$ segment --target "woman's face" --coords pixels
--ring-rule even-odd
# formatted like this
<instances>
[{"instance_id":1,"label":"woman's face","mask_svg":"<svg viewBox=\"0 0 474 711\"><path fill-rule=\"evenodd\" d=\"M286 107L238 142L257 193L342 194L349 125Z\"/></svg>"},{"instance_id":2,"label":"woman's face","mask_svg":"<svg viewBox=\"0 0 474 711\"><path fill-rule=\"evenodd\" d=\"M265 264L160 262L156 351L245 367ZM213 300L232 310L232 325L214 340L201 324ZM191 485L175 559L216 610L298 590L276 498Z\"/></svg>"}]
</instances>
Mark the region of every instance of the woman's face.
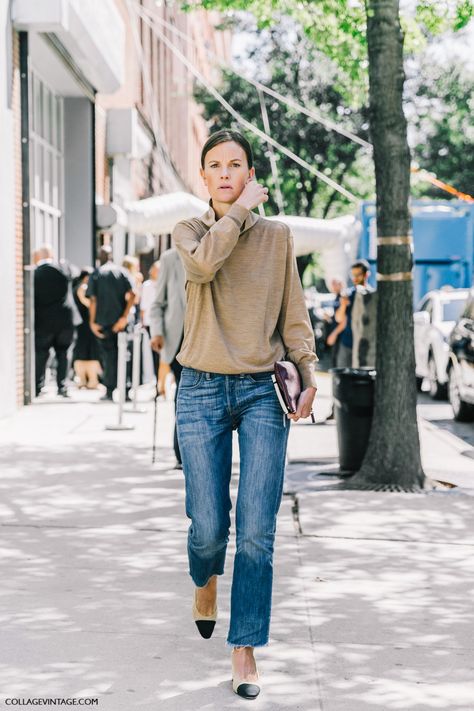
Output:
<instances>
[{"instance_id":1,"label":"woman's face","mask_svg":"<svg viewBox=\"0 0 474 711\"><path fill-rule=\"evenodd\" d=\"M246 155L244 149L237 143L233 141L227 141L217 145L206 153L204 168L200 172L214 205L218 203L233 203L238 199L248 179L254 177L255 171L253 167L249 169Z\"/></svg>"}]
</instances>

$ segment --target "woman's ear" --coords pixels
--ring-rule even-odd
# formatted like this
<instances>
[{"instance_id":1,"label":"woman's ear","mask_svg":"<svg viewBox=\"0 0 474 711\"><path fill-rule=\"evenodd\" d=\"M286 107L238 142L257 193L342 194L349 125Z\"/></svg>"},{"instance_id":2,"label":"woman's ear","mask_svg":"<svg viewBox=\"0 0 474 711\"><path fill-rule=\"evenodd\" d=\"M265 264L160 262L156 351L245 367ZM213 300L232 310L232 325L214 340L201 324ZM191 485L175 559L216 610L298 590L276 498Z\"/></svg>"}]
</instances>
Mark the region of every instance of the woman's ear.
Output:
<instances>
[{"instance_id":1,"label":"woman's ear","mask_svg":"<svg viewBox=\"0 0 474 711\"><path fill-rule=\"evenodd\" d=\"M201 167L200 170L200 174L203 181L206 186L207 186L207 179L206 179L204 170Z\"/></svg>"},{"instance_id":2,"label":"woman's ear","mask_svg":"<svg viewBox=\"0 0 474 711\"><path fill-rule=\"evenodd\" d=\"M253 166L249 171L249 177L252 179L254 179L255 175L255 169Z\"/></svg>"}]
</instances>

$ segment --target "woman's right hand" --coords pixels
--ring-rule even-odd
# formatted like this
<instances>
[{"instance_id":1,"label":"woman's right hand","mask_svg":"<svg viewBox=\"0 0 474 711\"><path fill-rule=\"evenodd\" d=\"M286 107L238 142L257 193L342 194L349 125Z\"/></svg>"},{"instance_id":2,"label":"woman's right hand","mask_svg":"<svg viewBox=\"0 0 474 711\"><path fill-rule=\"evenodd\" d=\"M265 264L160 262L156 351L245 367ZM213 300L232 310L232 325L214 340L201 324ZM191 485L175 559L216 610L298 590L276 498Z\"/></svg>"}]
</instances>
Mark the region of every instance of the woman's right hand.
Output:
<instances>
[{"instance_id":1,"label":"woman's right hand","mask_svg":"<svg viewBox=\"0 0 474 711\"><path fill-rule=\"evenodd\" d=\"M96 337L100 339L104 339L105 337L103 333L102 334L102 329L98 324L94 322L90 322L90 328L93 333Z\"/></svg>"},{"instance_id":2,"label":"woman's right hand","mask_svg":"<svg viewBox=\"0 0 474 711\"><path fill-rule=\"evenodd\" d=\"M251 210L261 204L268 201L268 189L251 178L249 178L236 203L241 205L247 209Z\"/></svg>"}]
</instances>

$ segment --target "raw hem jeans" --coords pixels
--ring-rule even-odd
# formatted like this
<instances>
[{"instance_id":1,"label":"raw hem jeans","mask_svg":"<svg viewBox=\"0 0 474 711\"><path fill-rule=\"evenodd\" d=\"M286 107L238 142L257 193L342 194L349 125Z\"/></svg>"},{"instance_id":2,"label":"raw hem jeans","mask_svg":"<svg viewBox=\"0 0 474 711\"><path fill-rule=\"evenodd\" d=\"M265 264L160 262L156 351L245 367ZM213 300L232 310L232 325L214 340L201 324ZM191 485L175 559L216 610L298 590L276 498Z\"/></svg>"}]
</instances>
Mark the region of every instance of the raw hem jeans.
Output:
<instances>
[{"instance_id":1,"label":"raw hem jeans","mask_svg":"<svg viewBox=\"0 0 474 711\"><path fill-rule=\"evenodd\" d=\"M226 375L205 372L185 367L182 372L177 399L177 430L186 488L186 514L191 520L188 535L189 572L196 586L204 587L211 576L223 574L227 544L229 537L231 501L229 493L232 459L232 429L238 430L240 456L240 475L236 508L236 545L231 596L231 616L227 644L234 646L265 646L268 642L271 608L273 566L272 562L277 513L281 502L290 421L282 411L269 372L252 374Z\"/></svg>"}]
</instances>

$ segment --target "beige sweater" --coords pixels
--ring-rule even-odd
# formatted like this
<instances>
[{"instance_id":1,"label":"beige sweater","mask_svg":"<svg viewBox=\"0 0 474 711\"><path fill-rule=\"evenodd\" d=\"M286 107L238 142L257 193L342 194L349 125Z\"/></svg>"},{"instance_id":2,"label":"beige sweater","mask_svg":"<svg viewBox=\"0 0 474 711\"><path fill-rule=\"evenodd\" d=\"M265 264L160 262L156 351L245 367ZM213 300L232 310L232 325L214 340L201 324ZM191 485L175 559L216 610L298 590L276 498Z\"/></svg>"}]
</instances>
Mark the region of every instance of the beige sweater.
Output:
<instances>
[{"instance_id":1,"label":"beige sweater","mask_svg":"<svg viewBox=\"0 0 474 711\"><path fill-rule=\"evenodd\" d=\"M315 343L294 254L293 239L288 227L282 223L261 218L241 205L233 204L225 216L217 221L212 205L202 217L178 222L173 232L173 240L185 266L187 304L184 328L184 340L177 359L182 365L200 370L224 374L252 373L272 370L274 362L286 358L296 364L302 377L303 387L315 386Z\"/></svg>"}]
</instances>

